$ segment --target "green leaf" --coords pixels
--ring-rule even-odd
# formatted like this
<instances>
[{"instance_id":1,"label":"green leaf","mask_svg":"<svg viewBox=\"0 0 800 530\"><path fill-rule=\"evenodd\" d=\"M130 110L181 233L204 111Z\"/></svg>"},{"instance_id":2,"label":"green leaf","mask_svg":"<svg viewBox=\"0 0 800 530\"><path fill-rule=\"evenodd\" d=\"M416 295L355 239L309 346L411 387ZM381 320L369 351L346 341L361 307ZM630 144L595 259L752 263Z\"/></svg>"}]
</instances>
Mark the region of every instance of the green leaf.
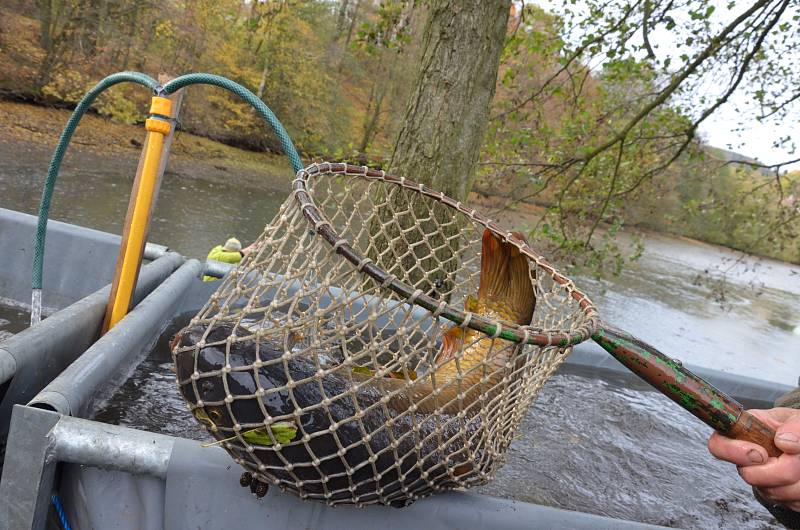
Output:
<instances>
[{"instance_id":1,"label":"green leaf","mask_svg":"<svg viewBox=\"0 0 800 530\"><path fill-rule=\"evenodd\" d=\"M362 366L354 366L352 370L353 373L357 373L370 376L374 374L374 371L366 367Z\"/></svg>"},{"instance_id":2,"label":"green leaf","mask_svg":"<svg viewBox=\"0 0 800 530\"><path fill-rule=\"evenodd\" d=\"M242 433L242 437L248 442L254 445L267 446L273 445L273 439L280 444L285 444L292 441L296 435L298 430L295 423L288 421L272 423L269 427L272 432L272 437L267 433L265 428L259 428L247 431Z\"/></svg>"}]
</instances>

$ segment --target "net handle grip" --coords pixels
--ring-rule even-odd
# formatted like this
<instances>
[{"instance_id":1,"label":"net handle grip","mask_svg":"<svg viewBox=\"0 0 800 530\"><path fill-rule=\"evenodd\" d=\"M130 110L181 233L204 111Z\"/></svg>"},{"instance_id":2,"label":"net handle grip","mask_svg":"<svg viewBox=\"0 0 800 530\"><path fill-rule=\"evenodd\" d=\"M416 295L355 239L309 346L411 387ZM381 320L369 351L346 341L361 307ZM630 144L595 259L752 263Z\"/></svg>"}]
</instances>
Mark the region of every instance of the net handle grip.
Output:
<instances>
[{"instance_id":1,"label":"net handle grip","mask_svg":"<svg viewBox=\"0 0 800 530\"><path fill-rule=\"evenodd\" d=\"M775 444L775 431L755 416L746 410L743 410L739 418L728 433L720 433L738 440L747 441L762 446L770 457L778 457L783 453Z\"/></svg>"},{"instance_id":2,"label":"net handle grip","mask_svg":"<svg viewBox=\"0 0 800 530\"><path fill-rule=\"evenodd\" d=\"M749 412L736 400L684 367L680 361L667 356L648 344L621 330L602 322L592 338L596 342L626 367L666 396L721 434L734 439L756 443L764 448L769 456L776 457L783 453L774 443L775 431Z\"/></svg>"}]
</instances>

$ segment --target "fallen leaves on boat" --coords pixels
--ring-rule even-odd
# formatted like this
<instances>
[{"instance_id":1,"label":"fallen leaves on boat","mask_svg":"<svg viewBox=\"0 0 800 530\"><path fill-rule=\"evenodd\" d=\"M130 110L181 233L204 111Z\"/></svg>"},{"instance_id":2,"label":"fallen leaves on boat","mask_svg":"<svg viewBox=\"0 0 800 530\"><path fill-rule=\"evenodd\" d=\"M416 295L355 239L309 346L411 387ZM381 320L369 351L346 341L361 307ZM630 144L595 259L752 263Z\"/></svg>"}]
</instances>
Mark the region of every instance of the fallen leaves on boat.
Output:
<instances>
[{"instance_id":1,"label":"fallen leaves on boat","mask_svg":"<svg viewBox=\"0 0 800 530\"><path fill-rule=\"evenodd\" d=\"M259 427L245 431L241 433L242 438L252 445L256 445L268 447L273 445L273 442L282 445L291 442L296 436L298 429L295 423L291 421L281 421L271 424L269 427L271 435L266 431L266 427ZM217 445L236 439L236 435L228 438L209 443L202 444L203 448L211 447Z\"/></svg>"}]
</instances>

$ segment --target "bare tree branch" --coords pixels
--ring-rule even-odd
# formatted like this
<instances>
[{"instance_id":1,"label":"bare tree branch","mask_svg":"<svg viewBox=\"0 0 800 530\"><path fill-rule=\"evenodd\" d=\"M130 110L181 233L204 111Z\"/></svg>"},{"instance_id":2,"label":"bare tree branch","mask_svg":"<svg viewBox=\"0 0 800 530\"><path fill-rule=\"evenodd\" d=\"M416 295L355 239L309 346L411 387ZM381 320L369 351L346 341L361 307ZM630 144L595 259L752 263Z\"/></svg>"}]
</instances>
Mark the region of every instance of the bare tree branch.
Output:
<instances>
[{"instance_id":1,"label":"bare tree branch","mask_svg":"<svg viewBox=\"0 0 800 530\"><path fill-rule=\"evenodd\" d=\"M619 148L611 181L608 192L606 195L601 209L588 233L584 244L588 247L591 241L591 238L604 216L613 195L614 195L614 191L619 174L624 150L624 141L619 142Z\"/></svg>"},{"instance_id":2,"label":"bare tree branch","mask_svg":"<svg viewBox=\"0 0 800 530\"><path fill-rule=\"evenodd\" d=\"M638 112L621 131L604 143L577 159L581 162L588 162L602 152L624 139L631 130L650 113L665 102L681 85L695 71L710 57L714 55L724 44L725 39L741 24L760 9L770 4L770 0L759 0L727 26L711 40L708 46L685 68L678 75L674 76L670 84L661 91L660 95ZM785 8L789 0L784 0L781 13ZM711 113L705 112L701 121ZM721 103L711 108L716 109Z\"/></svg>"},{"instance_id":3,"label":"bare tree branch","mask_svg":"<svg viewBox=\"0 0 800 530\"><path fill-rule=\"evenodd\" d=\"M538 98L546 89L549 85L563 73L591 46L600 41L608 35L619 29L633 10L631 6L624 15L620 18L619 22L577 48L566 60L559 69L546 80L539 89L513 107L490 118L490 122L499 119L517 111L532 101Z\"/></svg>"},{"instance_id":4,"label":"bare tree branch","mask_svg":"<svg viewBox=\"0 0 800 530\"><path fill-rule=\"evenodd\" d=\"M651 0L644 0L643 7L643 11L642 34L644 46L647 51L647 57L652 60L656 60L656 56L650 43L648 35L648 28L650 21L652 7L651 4Z\"/></svg>"},{"instance_id":5,"label":"bare tree branch","mask_svg":"<svg viewBox=\"0 0 800 530\"><path fill-rule=\"evenodd\" d=\"M800 162L800 157L784 161L779 163L773 164L764 164L759 162L742 160L728 160L721 164L721 166L725 166L735 164L744 165L748 166L752 168L769 169L779 169L785 166Z\"/></svg>"},{"instance_id":6,"label":"bare tree branch","mask_svg":"<svg viewBox=\"0 0 800 530\"><path fill-rule=\"evenodd\" d=\"M757 117L758 120L762 120L770 117L777 113L799 99L800 99L800 92L796 93L766 114L762 114Z\"/></svg>"}]
</instances>

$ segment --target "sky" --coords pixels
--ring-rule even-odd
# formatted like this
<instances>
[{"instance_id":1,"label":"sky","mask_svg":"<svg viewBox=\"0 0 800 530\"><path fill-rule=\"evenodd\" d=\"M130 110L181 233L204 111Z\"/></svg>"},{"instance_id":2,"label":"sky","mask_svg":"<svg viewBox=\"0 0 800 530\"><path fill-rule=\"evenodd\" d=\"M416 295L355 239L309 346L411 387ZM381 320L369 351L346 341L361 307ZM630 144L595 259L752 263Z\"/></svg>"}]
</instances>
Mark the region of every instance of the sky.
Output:
<instances>
[{"instance_id":1,"label":"sky","mask_svg":"<svg viewBox=\"0 0 800 530\"><path fill-rule=\"evenodd\" d=\"M800 129L800 103L796 101L790 114L781 122L759 123L754 117L758 109L755 103L748 100L747 95L739 91L730 100L702 123L699 129L699 135L710 145L734 151L746 156L754 158L765 164L775 164L800 157L800 149L794 154L788 146L782 148L772 145L789 131ZM650 34L650 40L660 57L669 56L674 57L673 64L680 64L679 56L684 51L678 51L674 35L662 28ZM711 18L715 23L724 24L736 17L744 8L749 7L749 2L740 2L732 9L728 9L728 0L709 0L708 4L717 6ZM561 1L551 0L536 0L534 3L548 10L557 12ZM800 170L800 162L782 168L782 170ZM787 61L792 64L800 64L800 57L786 57ZM787 13L784 20L791 20L792 13Z\"/></svg>"},{"instance_id":2,"label":"sky","mask_svg":"<svg viewBox=\"0 0 800 530\"><path fill-rule=\"evenodd\" d=\"M786 134L786 129L797 129L800 124L800 109L795 103L794 112L781 122L760 123L754 117L759 108L744 92L738 91L729 101L702 123L699 129L700 136L713 146L731 150L756 159L766 164L774 164L800 157L800 152L792 153L790 148L775 147L773 143L778 142L781 136ZM727 24L742 12L745 8L750 7L749 2L741 2L732 9L728 9L728 0L712 0L707 3L716 7L712 19L722 24ZM659 45L658 53L673 56L676 62L681 53L674 44L674 37L663 29L651 35L652 42ZM800 162L782 169L800 169ZM794 64L800 61L799 57L793 59ZM790 20L790 12L783 17Z\"/></svg>"}]
</instances>

